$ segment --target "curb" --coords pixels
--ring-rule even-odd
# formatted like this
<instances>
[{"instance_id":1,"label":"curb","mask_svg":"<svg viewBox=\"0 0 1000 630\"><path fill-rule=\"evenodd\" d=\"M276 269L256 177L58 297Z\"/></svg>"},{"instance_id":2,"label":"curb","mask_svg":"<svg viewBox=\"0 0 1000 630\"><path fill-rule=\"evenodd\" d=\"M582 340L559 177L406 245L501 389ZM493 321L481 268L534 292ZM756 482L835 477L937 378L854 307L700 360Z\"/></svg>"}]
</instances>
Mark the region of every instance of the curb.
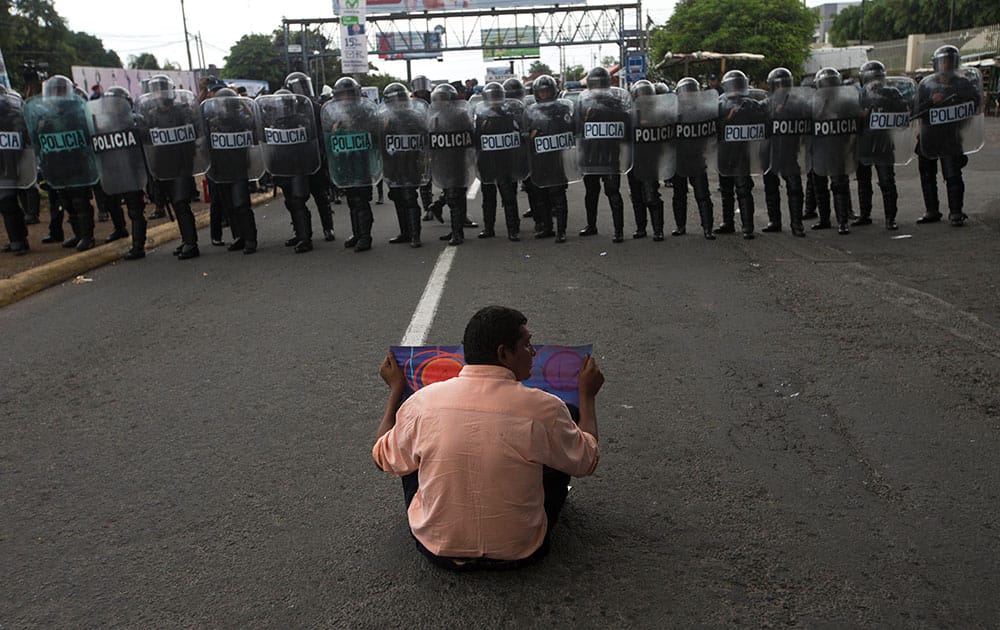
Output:
<instances>
[{"instance_id":1,"label":"curb","mask_svg":"<svg viewBox=\"0 0 1000 630\"><path fill-rule=\"evenodd\" d=\"M95 247L90 250L70 255L58 260L16 274L10 278L0 280L0 307L6 306L52 286L59 284L82 273L121 259L125 251L121 242L117 241ZM147 233L147 249L158 247L179 239L179 231L174 221L151 228ZM205 211L195 216L198 231L204 228L210 223L210 211ZM251 205L256 206L274 199L270 193L259 193L252 197Z\"/></svg>"}]
</instances>

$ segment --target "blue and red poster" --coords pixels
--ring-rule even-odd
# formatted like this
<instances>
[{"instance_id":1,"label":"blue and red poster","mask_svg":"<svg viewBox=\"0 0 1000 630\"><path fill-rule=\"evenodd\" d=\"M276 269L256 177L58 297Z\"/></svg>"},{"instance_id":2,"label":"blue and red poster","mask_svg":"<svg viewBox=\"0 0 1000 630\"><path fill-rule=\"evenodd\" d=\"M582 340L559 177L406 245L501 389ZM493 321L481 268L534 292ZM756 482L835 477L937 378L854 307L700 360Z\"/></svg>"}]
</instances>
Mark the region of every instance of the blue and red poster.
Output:
<instances>
[{"instance_id":1,"label":"blue and red poster","mask_svg":"<svg viewBox=\"0 0 1000 630\"><path fill-rule=\"evenodd\" d=\"M555 395L568 404L579 405L578 376L585 357L592 352L592 345L576 346L536 345L531 377L522 383L529 387L534 387ZM422 347L392 346L391 350L404 374L407 385L404 399L424 386L456 377L465 364L463 346L426 346Z\"/></svg>"}]
</instances>

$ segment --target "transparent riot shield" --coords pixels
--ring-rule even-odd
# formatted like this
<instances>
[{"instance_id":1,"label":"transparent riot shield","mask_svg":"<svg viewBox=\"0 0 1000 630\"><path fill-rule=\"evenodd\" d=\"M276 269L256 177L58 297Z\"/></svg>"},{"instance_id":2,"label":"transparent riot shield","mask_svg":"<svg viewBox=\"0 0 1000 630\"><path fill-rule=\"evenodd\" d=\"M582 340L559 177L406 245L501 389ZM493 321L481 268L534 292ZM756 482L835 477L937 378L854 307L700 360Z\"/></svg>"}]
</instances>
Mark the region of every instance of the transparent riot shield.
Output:
<instances>
[{"instance_id":1,"label":"transparent riot shield","mask_svg":"<svg viewBox=\"0 0 1000 630\"><path fill-rule=\"evenodd\" d=\"M552 101L533 103L526 108L525 119L530 168L530 177L534 185L543 188L566 185L581 180L575 131L574 112L573 102L567 99L560 99Z\"/></svg>"},{"instance_id":2,"label":"transparent riot shield","mask_svg":"<svg viewBox=\"0 0 1000 630\"><path fill-rule=\"evenodd\" d=\"M379 149L381 129L377 106L368 99L361 98L356 100L347 99L327 101L322 110L321 120L331 179L336 186L344 188L372 186L382 178L382 155Z\"/></svg>"},{"instance_id":3,"label":"transparent riot shield","mask_svg":"<svg viewBox=\"0 0 1000 630\"><path fill-rule=\"evenodd\" d=\"M806 87L779 87L772 92L767 101L769 114L769 135L768 158L765 171L784 177L798 177L807 171L807 151L812 133L812 100L814 89Z\"/></svg>"},{"instance_id":4,"label":"transparent riot shield","mask_svg":"<svg viewBox=\"0 0 1000 630\"><path fill-rule=\"evenodd\" d=\"M576 121L579 146L578 158L580 171L584 175L626 174L632 165L631 108L631 98L627 91L617 88L585 90L579 97L576 104Z\"/></svg>"},{"instance_id":5,"label":"transparent riot shield","mask_svg":"<svg viewBox=\"0 0 1000 630\"><path fill-rule=\"evenodd\" d=\"M479 178L484 183L495 183L499 181L522 181L528 177L529 167L527 148L524 133L525 105L517 99L506 99L497 103L481 102L475 111L475 138Z\"/></svg>"},{"instance_id":6,"label":"transparent riot shield","mask_svg":"<svg viewBox=\"0 0 1000 630\"><path fill-rule=\"evenodd\" d=\"M430 181L430 165L428 147L427 118L427 106L423 101L411 99L403 102L393 102L383 103L379 110L382 129L381 147L383 167L383 180L390 188L405 187L419 187Z\"/></svg>"},{"instance_id":7,"label":"transparent riot shield","mask_svg":"<svg viewBox=\"0 0 1000 630\"><path fill-rule=\"evenodd\" d=\"M640 96L633 103L633 162L632 173L642 181L662 181L673 177L676 169L676 146L674 142L678 117L678 103L676 93Z\"/></svg>"},{"instance_id":8,"label":"transparent riot shield","mask_svg":"<svg viewBox=\"0 0 1000 630\"><path fill-rule=\"evenodd\" d=\"M274 176L298 176L311 175L321 168L321 159L316 120L312 100L300 94L263 95L255 99L259 124L258 133L265 169Z\"/></svg>"},{"instance_id":9,"label":"transparent riot shield","mask_svg":"<svg viewBox=\"0 0 1000 630\"><path fill-rule=\"evenodd\" d=\"M718 95L713 89L704 92L678 93L678 120L674 140L676 156L676 174L682 177L690 178L699 177L707 172L707 165L715 162L717 132L718 126Z\"/></svg>"},{"instance_id":10,"label":"transparent riot shield","mask_svg":"<svg viewBox=\"0 0 1000 630\"><path fill-rule=\"evenodd\" d=\"M34 186L37 170L34 154L23 114L23 104L21 99L6 95L0 95L0 197L4 196L3 190L22 189Z\"/></svg>"},{"instance_id":11,"label":"transparent riot shield","mask_svg":"<svg viewBox=\"0 0 1000 630\"><path fill-rule=\"evenodd\" d=\"M817 87L813 99L814 132L811 143L810 154L812 170L818 175L823 176L853 175L857 168L857 141L862 119L862 114L859 91L853 86Z\"/></svg>"},{"instance_id":12,"label":"transparent riot shield","mask_svg":"<svg viewBox=\"0 0 1000 630\"><path fill-rule=\"evenodd\" d=\"M209 166L209 143L197 99L189 90L171 89L141 94L136 103L136 109L140 117L141 138L149 170L155 179L164 181L185 178L204 174Z\"/></svg>"},{"instance_id":13,"label":"transparent riot shield","mask_svg":"<svg viewBox=\"0 0 1000 630\"><path fill-rule=\"evenodd\" d=\"M86 103L82 98L73 94L59 97L37 96L24 103L25 119L38 164L48 185L57 189L92 186L100 179L91 143L93 133Z\"/></svg>"},{"instance_id":14,"label":"transparent riot shield","mask_svg":"<svg viewBox=\"0 0 1000 630\"><path fill-rule=\"evenodd\" d=\"M873 81L863 87L861 94L861 103L863 112L861 128L858 140L858 161L863 164L885 164L906 165L912 160L915 138L911 117L913 112L914 99L916 86L914 81L906 77L888 77L883 81Z\"/></svg>"},{"instance_id":15,"label":"transparent riot shield","mask_svg":"<svg viewBox=\"0 0 1000 630\"><path fill-rule=\"evenodd\" d=\"M936 73L926 77L920 82L917 92L917 116L920 120L919 131L919 149L922 155L932 159L940 157L976 153L985 145L985 125L983 109L983 88L982 77L977 69L962 67L949 76L942 76Z\"/></svg>"},{"instance_id":16,"label":"transparent riot shield","mask_svg":"<svg viewBox=\"0 0 1000 630\"><path fill-rule=\"evenodd\" d=\"M264 173L262 153L257 140L258 123L254 101L246 97L232 96L207 98L201 105L202 115L209 138L210 166L206 176L215 183L236 183L249 180L258 180Z\"/></svg>"},{"instance_id":17,"label":"transparent riot shield","mask_svg":"<svg viewBox=\"0 0 1000 630\"><path fill-rule=\"evenodd\" d=\"M429 144L432 177L434 184L443 189L469 187L475 176L474 124L471 113L465 100L456 101L436 101L431 104L429 118Z\"/></svg>"},{"instance_id":18,"label":"transparent riot shield","mask_svg":"<svg viewBox=\"0 0 1000 630\"><path fill-rule=\"evenodd\" d=\"M768 152L767 127L768 120L767 109L764 103L748 96L742 96L734 98L724 98L719 101L719 120L717 158L717 170L720 175L733 177L757 175L763 174Z\"/></svg>"},{"instance_id":19,"label":"transparent riot shield","mask_svg":"<svg viewBox=\"0 0 1000 630\"><path fill-rule=\"evenodd\" d=\"M92 142L100 175L100 186L106 194L113 195L144 190L147 182L147 172L135 114L128 99L119 97L107 96L87 103L94 132Z\"/></svg>"}]
</instances>

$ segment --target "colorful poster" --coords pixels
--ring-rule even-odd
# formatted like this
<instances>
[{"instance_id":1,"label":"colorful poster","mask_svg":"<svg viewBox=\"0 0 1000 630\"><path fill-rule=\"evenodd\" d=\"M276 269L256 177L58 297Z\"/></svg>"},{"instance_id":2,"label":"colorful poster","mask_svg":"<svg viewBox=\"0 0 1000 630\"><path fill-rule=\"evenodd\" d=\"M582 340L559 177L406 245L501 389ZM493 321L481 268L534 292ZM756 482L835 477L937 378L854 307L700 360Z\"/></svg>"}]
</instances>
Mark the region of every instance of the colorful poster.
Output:
<instances>
[{"instance_id":1,"label":"colorful poster","mask_svg":"<svg viewBox=\"0 0 1000 630\"><path fill-rule=\"evenodd\" d=\"M584 358L592 352L592 345L576 346L537 345L531 376L523 385L537 388L557 396L568 404L579 405L578 377ZM404 400L414 392L427 385L457 377L465 363L462 346L426 346L422 347L392 346L390 349L404 373L407 385Z\"/></svg>"}]
</instances>

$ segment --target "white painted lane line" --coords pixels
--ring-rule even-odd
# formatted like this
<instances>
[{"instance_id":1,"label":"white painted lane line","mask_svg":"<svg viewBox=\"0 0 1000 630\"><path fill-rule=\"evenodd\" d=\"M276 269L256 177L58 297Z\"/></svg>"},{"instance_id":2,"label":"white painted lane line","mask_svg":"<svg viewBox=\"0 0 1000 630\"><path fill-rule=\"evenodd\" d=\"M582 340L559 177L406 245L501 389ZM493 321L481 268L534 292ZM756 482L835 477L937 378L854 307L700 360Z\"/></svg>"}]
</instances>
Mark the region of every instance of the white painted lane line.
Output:
<instances>
[{"instance_id":1,"label":"white painted lane line","mask_svg":"<svg viewBox=\"0 0 1000 630\"><path fill-rule=\"evenodd\" d=\"M479 192L481 185L479 178L475 178L472 184L467 191L467 200L471 200L475 199Z\"/></svg>"},{"instance_id":2,"label":"white painted lane line","mask_svg":"<svg viewBox=\"0 0 1000 630\"><path fill-rule=\"evenodd\" d=\"M414 312L409 325L399 345L408 346L419 346L424 344L437 311L447 278L458 247L446 247L440 255L431 273L419 302Z\"/></svg>"}]
</instances>

